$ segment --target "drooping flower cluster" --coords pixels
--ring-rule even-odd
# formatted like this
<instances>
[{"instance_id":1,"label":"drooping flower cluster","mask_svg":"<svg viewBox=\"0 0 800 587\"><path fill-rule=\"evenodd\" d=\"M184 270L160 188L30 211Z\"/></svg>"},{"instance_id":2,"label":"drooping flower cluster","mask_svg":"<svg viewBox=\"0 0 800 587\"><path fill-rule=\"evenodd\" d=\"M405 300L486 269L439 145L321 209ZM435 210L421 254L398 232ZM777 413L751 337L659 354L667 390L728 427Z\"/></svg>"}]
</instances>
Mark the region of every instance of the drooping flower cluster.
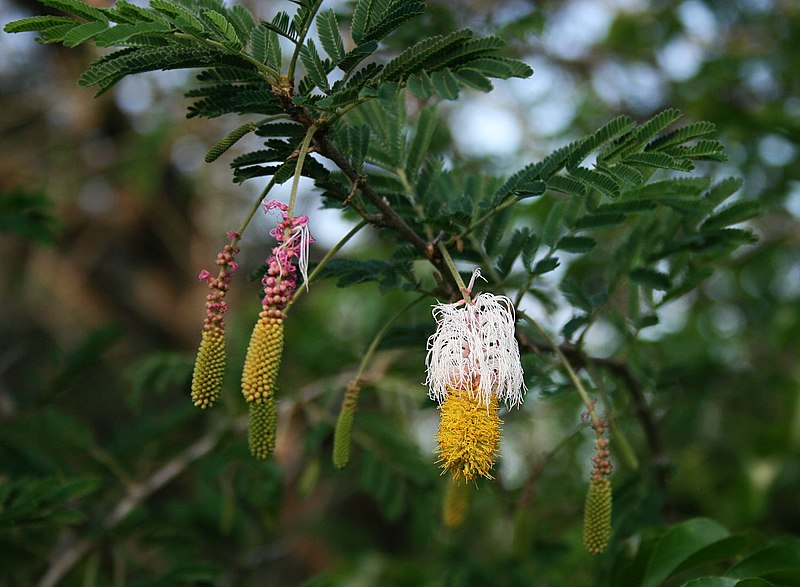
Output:
<instances>
[{"instance_id":1,"label":"drooping flower cluster","mask_svg":"<svg viewBox=\"0 0 800 587\"><path fill-rule=\"evenodd\" d=\"M594 554L598 554L604 551L607 547L611 537L612 515L612 487L608 477L611 473L612 467L610 460L609 441L604 435L607 425L606 421L597 418L591 423L596 435L595 453L592 459L592 469L590 483L586 498L584 509L584 534L583 538L585 549Z\"/></svg>"},{"instance_id":2,"label":"drooping flower cluster","mask_svg":"<svg viewBox=\"0 0 800 587\"><path fill-rule=\"evenodd\" d=\"M499 402L503 401L509 408L519 406L523 400L524 383L518 345L514 335L515 327L513 305L508 298L482 292L472 300L434 306L433 315L437 322L437 330L428 340L426 361L429 396L440 404L440 427L437 435L439 464L456 479L470 481L479 476L490 478L499 445L500 433ZM474 279L481 274L477 270L469 287L471 291Z\"/></svg>"},{"instance_id":3,"label":"drooping flower cluster","mask_svg":"<svg viewBox=\"0 0 800 587\"><path fill-rule=\"evenodd\" d=\"M209 293L207 294L206 311L201 341L194 368L192 384L192 400L195 405L204 409L211 406L219 396L225 369L225 361L224 316L228 308L225 298L232 274L238 269L238 265L234 260L234 255L239 252L239 248L229 244L217 255L216 264L219 268L217 277L213 277L209 271L204 269L199 275L200 280L208 282ZM232 239L239 235L232 232L227 234Z\"/></svg>"},{"instance_id":4,"label":"drooping flower cluster","mask_svg":"<svg viewBox=\"0 0 800 587\"><path fill-rule=\"evenodd\" d=\"M282 357L285 310L297 286L297 269L307 284L308 249L312 240L308 228L308 218L304 216L294 218L289 215L288 207L280 202L270 201L265 204L266 213L277 209L282 216L277 226L270 233L278 242L267 261L267 270L263 278L264 296L262 300L262 310L254 327L248 347L242 377L242 392L249 405L250 422L249 441L252 454L258 458L266 458L274 450L276 417L275 395L277 378Z\"/></svg>"}]
</instances>

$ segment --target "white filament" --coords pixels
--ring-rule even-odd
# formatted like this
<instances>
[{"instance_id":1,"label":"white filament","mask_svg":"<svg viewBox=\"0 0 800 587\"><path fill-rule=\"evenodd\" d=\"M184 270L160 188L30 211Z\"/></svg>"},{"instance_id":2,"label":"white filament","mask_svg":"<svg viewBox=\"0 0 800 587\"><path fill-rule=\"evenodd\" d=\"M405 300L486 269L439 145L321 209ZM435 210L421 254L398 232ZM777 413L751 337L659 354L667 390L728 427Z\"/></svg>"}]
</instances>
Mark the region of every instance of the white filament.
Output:
<instances>
[{"instance_id":1,"label":"white filament","mask_svg":"<svg viewBox=\"0 0 800 587\"><path fill-rule=\"evenodd\" d=\"M448 387L466 390L470 390L488 405L492 392L510 408L520 405L523 400L524 383L518 344L515 338L515 323L513 303L506 297L482 292L469 303L436 304L432 311L437 324L436 332L428 339L426 363L427 371L426 384L429 389L429 396L441 404L447 397Z\"/></svg>"}]
</instances>

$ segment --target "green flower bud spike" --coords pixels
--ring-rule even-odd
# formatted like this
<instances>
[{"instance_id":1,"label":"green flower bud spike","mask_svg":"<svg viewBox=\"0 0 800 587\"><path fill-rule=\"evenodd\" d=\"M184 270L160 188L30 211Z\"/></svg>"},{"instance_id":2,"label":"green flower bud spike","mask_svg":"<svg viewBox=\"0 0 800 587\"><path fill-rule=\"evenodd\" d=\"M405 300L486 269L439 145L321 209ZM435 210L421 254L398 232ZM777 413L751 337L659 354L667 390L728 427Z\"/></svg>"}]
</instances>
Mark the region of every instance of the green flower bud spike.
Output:
<instances>
[{"instance_id":1,"label":"green flower bud spike","mask_svg":"<svg viewBox=\"0 0 800 587\"><path fill-rule=\"evenodd\" d=\"M361 387L358 380L353 380L348 385L344 397L334 433L333 448L333 462L336 467L340 469L345 467L348 463L350 458L350 449L353 423Z\"/></svg>"},{"instance_id":2,"label":"green flower bud spike","mask_svg":"<svg viewBox=\"0 0 800 587\"><path fill-rule=\"evenodd\" d=\"M251 454L258 459L266 459L274 451L276 439L277 417L277 410L274 396L269 396L260 403L249 403L248 426L248 442Z\"/></svg>"},{"instance_id":3,"label":"green flower bud spike","mask_svg":"<svg viewBox=\"0 0 800 587\"><path fill-rule=\"evenodd\" d=\"M592 554L599 554L606 550L611 537L612 525L612 490L611 483L607 478L612 469L609 459L609 440L602 437L606 427L605 421L595 418L592 426L597 436L591 479L585 502L583 543L585 548Z\"/></svg>"}]
</instances>

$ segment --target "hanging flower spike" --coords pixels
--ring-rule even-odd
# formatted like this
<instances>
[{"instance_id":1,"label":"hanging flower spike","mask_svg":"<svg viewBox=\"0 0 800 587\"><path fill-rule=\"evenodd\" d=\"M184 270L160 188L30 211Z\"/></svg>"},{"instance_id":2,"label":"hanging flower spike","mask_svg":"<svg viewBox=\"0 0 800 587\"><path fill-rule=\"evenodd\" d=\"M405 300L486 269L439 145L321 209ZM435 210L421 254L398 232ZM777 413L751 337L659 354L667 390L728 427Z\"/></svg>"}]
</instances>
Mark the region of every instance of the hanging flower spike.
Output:
<instances>
[{"instance_id":1,"label":"hanging flower spike","mask_svg":"<svg viewBox=\"0 0 800 587\"><path fill-rule=\"evenodd\" d=\"M270 233L278 242L267 261L267 270L262 280L264 295L258 320L254 327L248 347L242 377L242 392L250 407L249 443L252 454L261 460L267 458L274 448L276 420L275 391L282 356L285 310L297 286L297 272L296 261L307 283L308 247L311 240L306 216L295 218L289 217L288 206L276 201L265 202L265 212L269 213L277 209L282 218Z\"/></svg>"},{"instance_id":2,"label":"hanging flower spike","mask_svg":"<svg viewBox=\"0 0 800 587\"><path fill-rule=\"evenodd\" d=\"M428 340L426 361L429 396L440 404L440 425L437 437L439 457L438 463L456 479L471 480L478 476L492 478L490 473L498 451L500 435L499 401L504 401L509 408L519 406L523 400L524 383L518 345L514 335L514 318L513 305L508 298L482 292L472 300L434 306L433 315L437 322L437 330ZM468 293L480 271L476 271L467 291Z\"/></svg>"},{"instance_id":3,"label":"hanging flower spike","mask_svg":"<svg viewBox=\"0 0 800 587\"><path fill-rule=\"evenodd\" d=\"M217 256L216 263L220 269L215 279L208 270L202 270L197 278L208 283L209 292L206 305L207 314L204 323L201 341L194 368L191 391L192 403L203 409L212 406L220 394L225 367L226 356L224 333L224 316L228 308L224 298L228 289L231 276L238 268L238 264L234 261L234 255L239 252L238 248L228 244Z\"/></svg>"}]
</instances>

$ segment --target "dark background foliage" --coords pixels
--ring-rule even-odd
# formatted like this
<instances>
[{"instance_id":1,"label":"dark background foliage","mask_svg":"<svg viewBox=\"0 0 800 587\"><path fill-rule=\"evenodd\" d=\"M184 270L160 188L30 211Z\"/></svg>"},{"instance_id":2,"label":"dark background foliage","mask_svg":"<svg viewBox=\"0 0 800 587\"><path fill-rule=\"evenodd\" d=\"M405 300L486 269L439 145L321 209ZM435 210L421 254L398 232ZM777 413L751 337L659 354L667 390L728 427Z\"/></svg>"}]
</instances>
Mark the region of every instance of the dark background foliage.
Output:
<instances>
[{"instance_id":1,"label":"dark background foliage","mask_svg":"<svg viewBox=\"0 0 800 587\"><path fill-rule=\"evenodd\" d=\"M463 528L446 530L439 521L444 482L432 461L436 411L422 388L425 337L433 328L426 303L414 307L371 365L354 432L354 458L347 470L335 471L330 461L331 436L342 392L375 332L407 302L405 294L366 284L340 290L332 280L320 281L293 308L281 376L280 430L276 458L263 463L250 458L238 416L244 413L235 384L258 303L256 284L246 279L268 252L267 223L247 234L230 298L229 368L220 412L198 412L188 402L188 386L203 313L204 289L196 278L237 224L254 190L231 184L227 161L203 164L205 151L236 124L232 117L212 121L186 120L184 92L192 76L171 72L135 76L97 100L75 81L98 50L34 45L31 35L0 35L0 245L3 257L0 373L0 584L33 585L72 553L80 559L63 584L76 585L357 585L636 585L642 577L625 566L647 566L647 552L668 526L698 517L712 518L741 542L699 567L709 576L768 543L785 555L784 574L767 576L778 584L800 584L798 557L800 462L800 182L797 166L800 107L796 49L800 44L800 10L795 2L775 0L706 1L432 2L424 18L390 38L389 52L419 37L466 26L507 39L510 53L532 65L536 74L527 80L497 81L492 95L462 93L462 101L444 103L435 145L452 141L463 165L508 173L624 113L642 121L665 107L680 108L689 121L712 120L730 155L729 163L701 169L718 178L734 175L745 180L737 198L762 202L764 215L748 222L760 241L737 251L694 292L665 306L660 324L644 329L631 360L656 424L657 444L641 427L626 396L615 393L613 403L641 466L636 470L615 459L615 548L596 558L580 550L581 511L588 470L588 434L580 422L581 402L558 374L536 378L550 358L526 356L526 378L531 389L524 410L507 418L498 482L478 484ZM307 190L301 204L319 228L316 259L350 228L334 212L319 216L317 195ZM606 322L584 341L593 356L618 358L624 330ZM392 247L369 233L343 250L348 258L389 257ZM3 1L3 22L43 11L32 2ZM555 291L542 290L558 299L545 325L557 333L571 317ZM591 285L598 268L588 261L569 268L575 281ZM717 536L718 527L704 525L695 534ZM249 6L266 19L278 8ZM677 571L670 585L692 578Z\"/></svg>"}]
</instances>

